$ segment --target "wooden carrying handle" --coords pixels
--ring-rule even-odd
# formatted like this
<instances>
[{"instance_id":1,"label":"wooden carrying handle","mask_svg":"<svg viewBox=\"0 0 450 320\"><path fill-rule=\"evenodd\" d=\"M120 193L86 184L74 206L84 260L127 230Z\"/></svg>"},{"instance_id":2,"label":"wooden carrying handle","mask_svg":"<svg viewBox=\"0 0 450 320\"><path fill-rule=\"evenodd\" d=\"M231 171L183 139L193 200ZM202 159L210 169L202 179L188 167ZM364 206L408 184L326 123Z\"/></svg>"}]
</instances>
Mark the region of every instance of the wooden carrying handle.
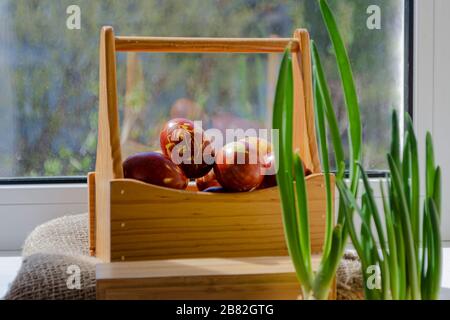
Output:
<instances>
[{"instance_id":1,"label":"wooden carrying handle","mask_svg":"<svg viewBox=\"0 0 450 320\"><path fill-rule=\"evenodd\" d=\"M294 38L201 38L166 37L115 37L116 51L127 52L151 52L174 53L283 53L288 45L293 53L300 51L300 42Z\"/></svg>"},{"instance_id":2,"label":"wooden carrying handle","mask_svg":"<svg viewBox=\"0 0 450 320\"><path fill-rule=\"evenodd\" d=\"M294 133L293 142L295 151L299 152L306 168L310 169L314 173L321 173L321 168L318 148L316 136L314 110L313 87L311 54L310 41L310 37L308 31L304 29L297 29L294 34L294 38L299 40L300 46L300 50L292 54L293 64L294 92Z\"/></svg>"},{"instance_id":3,"label":"wooden carrying handle","mask_svg":"<svg viewBox=\"0 0 450 320\"><path fill-rule=\"evenodd\" d=\"M104 27L101 32L100 55L100 67L99 126L96 171L105 171L104 176L110 180L123 178L122 159L120 145L120 136L117 95L116 62L116 51L171 52L179 52L254 53L266 53L283 52L289 44L293 55L294 95L294 149L300 153L306 167L314 173L321 173L315 130L313 103L312 73L309 35L307 30L301 29L296 30L293 38L278 38L256 39L234 38L171 38L149 37L115 37L112 27ZM100 173L99 180L104 174Z\"/></svg>"}]
</instances>

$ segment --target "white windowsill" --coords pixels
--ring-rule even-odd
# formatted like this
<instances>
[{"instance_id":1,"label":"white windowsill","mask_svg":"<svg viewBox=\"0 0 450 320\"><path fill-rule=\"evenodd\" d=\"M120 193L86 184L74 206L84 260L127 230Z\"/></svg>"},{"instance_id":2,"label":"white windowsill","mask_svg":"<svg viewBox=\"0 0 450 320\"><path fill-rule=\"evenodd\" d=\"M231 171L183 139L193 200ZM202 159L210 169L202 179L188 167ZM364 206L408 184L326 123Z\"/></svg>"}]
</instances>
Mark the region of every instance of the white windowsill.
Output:
<instances>
[{"instance_id":1,"label":"white windowsill","mask_svg":"<svg viewBox=\"0 0 450 320\"><path fill-rule=\"evenodd\" d=\"M11 252L0 252L0 299L4 296L10 284L14 279L20 267L21 263L21 258L19 253L14 254L16 255L11 255ZM440 299L443 300L450 300L450 251L449 247L450 243L446 243L444 246L443 267L443 273L441 294Z\"/></svg>"},{"instance_id":2,"label":"white windowsill","mask_svg":"<svg viewBox=\"0 0 450 320\"><path fill-rule=\"evenodd\" d=\"M86 188L86 184L40 184L38 185L4 185L0 186L0 206L7 205L50 204L61 204L82 203L87 201Z\"/></svg>"}]
</instances>

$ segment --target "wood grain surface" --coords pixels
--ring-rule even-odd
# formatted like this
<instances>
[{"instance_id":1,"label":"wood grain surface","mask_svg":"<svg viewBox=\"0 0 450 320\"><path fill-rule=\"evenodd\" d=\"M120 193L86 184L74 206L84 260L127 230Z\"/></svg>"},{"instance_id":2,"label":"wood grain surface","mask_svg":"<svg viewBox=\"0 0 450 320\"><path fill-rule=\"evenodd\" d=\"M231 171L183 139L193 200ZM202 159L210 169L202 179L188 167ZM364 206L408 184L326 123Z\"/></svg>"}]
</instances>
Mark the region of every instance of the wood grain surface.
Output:
<instances>
[{"instance_id":1,"label":"wood grain surface","mask_svg":"<svg viewBox=\"0 0 450 320\"><path fill-rule=\"evenodd\" d=\"M120 142L117 87L115 37L112 27L103 27L101 33L100 39L99 88L99 109L97 155L96 160L96 211L96 230L95 235L96 249L96 256L105 261L110 261L110 181L114 179L119 179L123 178L123 174Z\"/></svg>"},{"instance_id":2,"label":"wood grain surface","mask_svg":"<svg viewBox=\"0 0 450 320\"><path fill-rule=\"evenodd\" d=\"M266 300L287 299L294 300L299 296L300 288L291 262L289 257L260 257L258 258L217 259L198 259L112 263L98 265L96 270L97 280L97 299L186 299L218 300L223 299L240 299L244 300L259 299ZM313 262L316 267L319 259L314 258Z\"/></svg>"},{"instance_id":3,"label":"wood grain surface","mask_svg":"<svg viewBox=\"0 0 450 320\"><path fill-rule=\"evenodd\" d=\"M287 255L282 220L278 188L269 189L246 193L216 194L173 190L146 184L133 180L112 180L111 185L111 261L130 261L186 258L275 256ZM325 226L325 198L324 179L322 175L314 175L307 178L308 198L310 214L312 250L319 253L322 249Z\"/></svg>"},{"instance_id":4,"label":"wood grain surface","mask_svg":"<svg viewBox=\"0 0 450 320\"><path fill-rule=\"evenodd\" d=\"M283 53L289 45L292 52L299 51L300 46L298 40L293 38L214 38L193 38L171 37L124 37L120 36L116 38L116 51L123 51L153 52L176 53L278 53Z\"/></svg>"}]
</instances>

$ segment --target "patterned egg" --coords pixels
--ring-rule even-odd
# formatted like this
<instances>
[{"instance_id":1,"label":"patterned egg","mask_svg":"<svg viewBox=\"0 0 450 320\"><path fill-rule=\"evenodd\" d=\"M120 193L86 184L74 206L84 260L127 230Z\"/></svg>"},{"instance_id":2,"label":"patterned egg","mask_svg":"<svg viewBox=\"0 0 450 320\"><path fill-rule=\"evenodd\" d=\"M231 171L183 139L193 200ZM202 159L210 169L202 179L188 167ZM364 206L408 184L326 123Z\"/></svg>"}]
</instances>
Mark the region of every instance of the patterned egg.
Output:
<instances>
[{"instance_id":1,"label":"patterned egg","mask_svg":"<svg viewBox=\"0 0 450 320\"><path fill-rule=\"evenodd\" d=\"M180 118L173 119L166 123L160 134L160 143L163 154L170 159L181 168L187 177L191 179L195 179L204 176L212 169L214 161L214 150L210 141L201 128L194 128L194 123L187 119ZM210 155L210 160L204 157L205 154Z\"/></svg>"}]
</instances>

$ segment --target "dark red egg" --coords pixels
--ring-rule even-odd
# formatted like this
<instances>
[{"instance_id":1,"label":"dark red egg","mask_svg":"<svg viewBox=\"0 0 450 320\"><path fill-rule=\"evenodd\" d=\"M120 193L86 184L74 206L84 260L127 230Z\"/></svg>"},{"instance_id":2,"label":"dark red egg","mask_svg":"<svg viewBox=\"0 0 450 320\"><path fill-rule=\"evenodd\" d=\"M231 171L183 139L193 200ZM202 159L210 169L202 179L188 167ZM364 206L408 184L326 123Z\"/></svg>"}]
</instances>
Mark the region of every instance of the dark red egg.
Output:
<instances>
[{"instance_id":1,"label":"dark red egg","mask_svg":"<svg viewBox=\"0 0 450 320\"><path fill-rule=\"evenodd\" d=\"M271 188L277 186L277 184L276 175L266 175L265 177L264 175L263 181L258 188L259 189L264 189Z\"/></svg>"},{"instance_id":2,"label":"dark red egg","mask_svg":"<svg viewBox=\"0 0 450 320\"><path fill-rule=\"evenodd\" d=\"M229 191L240 192L250 191L256 189L263 181L265 169L258 154L258 149L253 145L245 141L238 141L226 145L216 154L216 163L214 167L214 171L218 181L222 187Z\"/></svg>"},{"instance_id":3,"label":"dark red egg","mask_svg":"<svg viewBox=\"0 0 450 320\"><path fill-rule=\"evenodd\" d=\"M180 168L174 164L162 154L155 152L138 153L130 157L123 163L124 177L128 179L135 179L147 183L164 187L183 190L187 188L189 180L187 178Z\"/></svg>"},{"instance_id":4,"label":"dark red egg","mask_svg":"<svg viewBox=\"0 0 450 320\"><path fill-rule=\"evenodd\" d=\"M196 179L196 184L197 188L199 191L203 191L206 189L213 187L221 187L221 186L217 180L216 176L215 175L214 170L211 170L209 173L202 177Z\"/></svg>"},{"instance_id":5,"label":"dark red egg","mask_svg":"<svg viewBox=\"0 0 450 320\"><path fill-rule=\"evenodd\" d=\"M214 162L214 149L210 141L201 128L194 128L194 123L188 119L179 118L173 119L166 123L160 134L160 143L163 154L180 167L188 178L193 179L201 177L207 174L213 166Z\"/></svg>"},{"instance_id":6,"label":"dark red egg","mask_svg":"<svg viewBox=\"0 0 450 320\"><path fill-rule=\"evenodd\" d=\"M274 155L273 154L269 154L264 158L263 165L266 169L265 174L263 181L259 187L258 188L258 189L262 189L271 188L277 186L276 174L275 159ZM304 169L304 173L305 177L306 177L312 174L311 170L307 168L303 165Z\"/></svg>"},{"instance_id":7,"label":"dark red egg","mask_svg":"<svg viewBox=\"0 0 450 320\"><path fill-rule=\"evenodd\" d=\"M277 186L276 173L275 160L274 153L270 153L265 155L263 159L262 164L265 169L263 181L258 188L258 189L262 189L271 188Z\"/></svg>"}]
</instances>

